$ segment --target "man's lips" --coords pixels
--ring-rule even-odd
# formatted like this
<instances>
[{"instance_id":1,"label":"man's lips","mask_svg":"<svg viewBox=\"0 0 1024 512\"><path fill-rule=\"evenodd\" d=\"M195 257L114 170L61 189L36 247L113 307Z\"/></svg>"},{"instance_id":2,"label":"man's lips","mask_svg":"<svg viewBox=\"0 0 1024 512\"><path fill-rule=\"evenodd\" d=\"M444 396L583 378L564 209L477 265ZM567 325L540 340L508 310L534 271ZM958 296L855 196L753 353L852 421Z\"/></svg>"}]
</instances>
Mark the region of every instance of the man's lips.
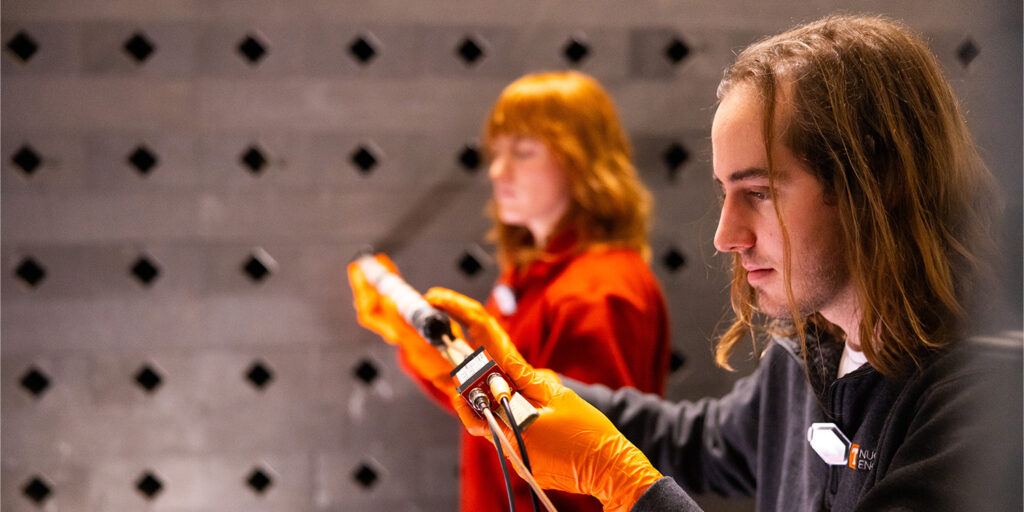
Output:
<instances>
[{"instance_id":1,"label":"man's lips","mask_svg":"<svg viewBox=\"0 0 1024 512\"><path fill-rule=\"evenodd\" d=\"M752 284L767 278L774 270L769 267L745 266L743 267L747 272L747 281Z\"/></svg>"}]
</instances>

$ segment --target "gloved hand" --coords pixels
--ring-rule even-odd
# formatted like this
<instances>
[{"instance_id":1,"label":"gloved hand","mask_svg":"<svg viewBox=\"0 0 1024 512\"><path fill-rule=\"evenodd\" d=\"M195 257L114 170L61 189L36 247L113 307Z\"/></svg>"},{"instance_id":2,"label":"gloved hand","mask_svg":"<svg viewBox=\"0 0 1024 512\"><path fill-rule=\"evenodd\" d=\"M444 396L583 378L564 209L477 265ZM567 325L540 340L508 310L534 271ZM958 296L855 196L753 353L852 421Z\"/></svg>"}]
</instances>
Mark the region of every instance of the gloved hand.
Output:
<instances>
[{"instance_id":1,"label":"gloved hand","mask_svg":"<svg viewBox=\"0 0 1024 512\"><path fill-rule=\"evenodd\" d=\"M498 323L478 302L446 289L434 287L424 297L435 307L447 313L465 329L474 345L482 345L523 395L539 409L541 415L523 433L534 477L541 487L596 496L602 503L605 510L622 511L629 510L646 490L662 476L650 463L644 454L624 437L606 417L561 383L553 372L533 369L521 356ZM454 396L453 403L461 419L472 435L490 438L488 426L460 396Z\"/></svg>"},{"instance_id":2,"label":"gloved hand","mask_svg":"<svg viewBox=\"0 0 1024 512\"><path fill-rule=\"evenodd\" d=\"M378 293L377 289L368 282L365 275L355 261L348 265L348 274L359 324L381 336L386 342L400 346L399 358L405 368L428 381L446 395L453 393L454 385L449 374L453 366L400 315L394 302L389 298ZM394 263L384 254L376 254L375 259L396 275L400 275Z\"/></svg>"}]
</instances>

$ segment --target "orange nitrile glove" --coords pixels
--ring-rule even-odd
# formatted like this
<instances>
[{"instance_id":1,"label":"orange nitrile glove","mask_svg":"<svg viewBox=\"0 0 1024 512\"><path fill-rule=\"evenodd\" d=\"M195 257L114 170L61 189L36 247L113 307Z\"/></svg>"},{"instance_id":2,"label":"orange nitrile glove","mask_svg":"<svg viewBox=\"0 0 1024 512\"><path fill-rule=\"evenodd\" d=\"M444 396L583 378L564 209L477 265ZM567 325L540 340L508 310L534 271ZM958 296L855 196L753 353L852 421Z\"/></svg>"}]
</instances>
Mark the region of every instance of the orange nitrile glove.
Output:
<instances>
[{"instance_id":1,"label":"orange nitrile glove","mask_svg":"<svg viewBox=\"0 0 1024 512\"><path fill-rule=\"evenodd\" d=\"M534 475L540 487L591 495L601 500L605 510L620 511L629 510L646 490L662 476L639 449L625 438L605 416L570 389L562 385L555 374L548 370L535 370L524 360L501 327L478 302L447 289L433 288L425 295L425 299L435 307L447 313L461 325L475 345L483 345L490 356L512 381L518 389L540 412L539 417L522 433ZM453 403L462 421L473 435L489 438L490 432L486 422L478 417L462 397L454 396ZM506 437L512 436L502 424Z\"/></svg>"},{"instance_id":2,"label":"orange nitrile glove","mask_svg":"<svg viewBox=\"0 0 1024 512\"><path fill-rule=\"evenodd\" d=\"M389 298L380 294L374 286L370 284L356 262L348 264L348 273L350 285L353 291L354 304L359 324L381 336L387 343L400 346L400 360L406 368L428 381L445 394L452 394L454 385L449 374L453 366L400 315L394 302ZM400 275L394 263L384 254L376 254L375 259L396 275Z\"/></svg>"}]
</instances>

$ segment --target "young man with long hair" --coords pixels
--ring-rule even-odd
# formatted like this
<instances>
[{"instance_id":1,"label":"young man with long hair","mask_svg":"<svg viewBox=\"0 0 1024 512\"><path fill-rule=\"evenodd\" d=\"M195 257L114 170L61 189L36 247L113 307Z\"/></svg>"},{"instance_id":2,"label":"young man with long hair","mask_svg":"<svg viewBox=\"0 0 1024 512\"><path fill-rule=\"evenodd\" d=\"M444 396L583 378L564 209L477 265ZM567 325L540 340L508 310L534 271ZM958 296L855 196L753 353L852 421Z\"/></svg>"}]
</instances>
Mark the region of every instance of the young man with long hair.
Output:
<instances>
[{"instance_id":1,"label":"young man with long hair","mask_svg":"<svg viewBox=\"0 0 1024 512\"><path fill-rule=\"evenodd\" d=\"M732 253L732 306L737 318L719 341L716 358L724 366L742 339L765 340L757 369L721 398L672 404L634 391L587 386L529 366L519 358L505 333L473 302L447 290L432 290L426 299L456 318L543 411L524 437L540 485L594 494L611 510L697 510L688 493L754 496L759 510L1001 510L1020 507L1021 465L1020 340L1007 343L1007 349L970 336L973 290L984 263L992 177L978 156L954 95L924 41L900 23L873 16L834 16L807 24L747 47L724 74L712 129L713 177L722 192L722 208L714 243L719 252ZM466 427L480 436L487 430L462 401L453 398Z\"/></svg>"}]
</instances>

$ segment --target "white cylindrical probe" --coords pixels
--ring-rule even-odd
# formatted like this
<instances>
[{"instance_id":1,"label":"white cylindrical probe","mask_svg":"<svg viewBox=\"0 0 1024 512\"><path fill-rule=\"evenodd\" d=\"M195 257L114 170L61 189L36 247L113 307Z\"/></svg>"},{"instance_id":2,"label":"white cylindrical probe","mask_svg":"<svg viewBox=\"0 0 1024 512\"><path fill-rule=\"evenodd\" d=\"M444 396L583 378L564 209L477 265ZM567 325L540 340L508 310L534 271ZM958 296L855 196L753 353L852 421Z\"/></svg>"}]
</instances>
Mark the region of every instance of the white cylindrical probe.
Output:
<instances>
[{"instance_id":1,"label":"white cylindrical probe","mask_svg":"<svg viewBox=\"0 0 1024 512\"><path fill-rule=\"evenodd\" d=\"M454 338L451 333L450 322L447 315L436 309L423 299L421 295L400 277L389 270L371 255L365 255L358 258L357 263L368 281L375 287L380 294L389 298L395 303L397 311L406 321L420 332L431 343L440 347L446 345L443 337L447 336L449 340Z\"/></svg>"}]
</instances>

